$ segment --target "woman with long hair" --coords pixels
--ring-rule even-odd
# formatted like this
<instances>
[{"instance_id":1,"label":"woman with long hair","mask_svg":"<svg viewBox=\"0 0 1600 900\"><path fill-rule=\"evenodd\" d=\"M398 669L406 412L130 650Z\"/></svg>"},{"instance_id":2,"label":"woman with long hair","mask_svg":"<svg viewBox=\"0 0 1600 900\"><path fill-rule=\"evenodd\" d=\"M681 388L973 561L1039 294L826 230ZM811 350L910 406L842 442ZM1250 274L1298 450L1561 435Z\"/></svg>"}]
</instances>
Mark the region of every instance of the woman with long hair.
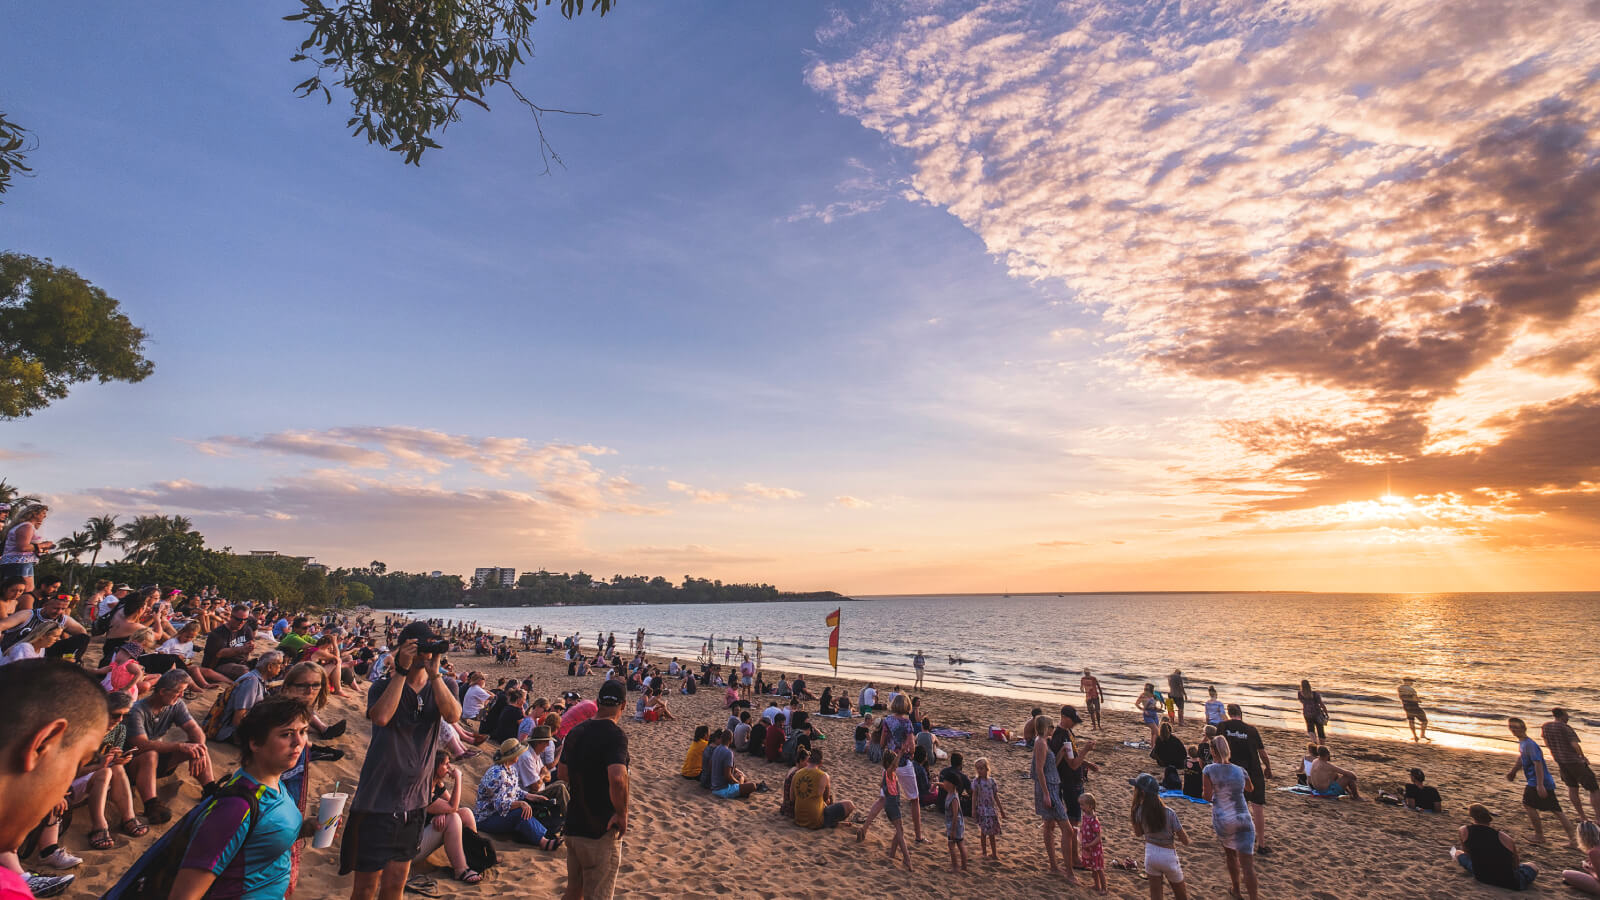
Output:
<instances>
[{"instance_id":1,"label":"woman with long hair","mask_svg":"<svg viewBox=\"0 0 1600 900\"><path fill-rule=\"evenodd\" d=\"M1165 885L1171 884L1175 900L1187 900L1187 891L1176 846L1178 842L1189 844L1189 838L1175 812L1161 802L1159 782L1152 775L1145 773L1130 781L1135 790L1131 813L1133 835L1145 839L1145 867L1151 900L1162 900Z\"/></svg>"},{"instance_id":2,"label":"woman with long hair","mask_svg":"<svg viewBox=\"0 0 1600 900\"><path fill-rule=\"evenodd\" d=\"M457 881L468 884L478 884L482 879L482 875L469 867L466 859L463 834L468 831L478 832L473 808L462 805L462 773L452 762L447 751L437 751L431 782L432 789L431 800L424 810L428 817L428 823L423 830L419 850L413 861L422 862L442 845L445 849L452 872Z\"/></svg>"},{"instance_id":3,"label":"woman with long hair","mask_svg":"<svg viewBox=\"0 0 1600 900\"><path fill-rule=\"evenodd\" d=\"M1049 738L1058 725L1042 713L1033 720L1034 742L1031 777L1034 787L1036 812L1043 821L1043 838L1050 874L1065 874L1069 883L1076 883L1069 832L1072 827L1062 795L1057 755L1049 749ZM1061 862L1058 863L1056 851L1056 832L1059 827L1062 833L1060 838Z\"/></svg>"},{"instance_id":4,"label":"woman with long hair","mask_svg":"<svg viewBox=\"0 0 1600 900\"><path fill-rule=\"evenodd\" d=\"M1330 719L1321 693L1313 690L1309 680L1302 679L1297 698L1301 705L1308 736L1314 737L1318 745L1325 744L1325 726Z\"/></svg>"},{"instance_id":5,"label":"woman with long hair","mask_svg":"<svg viewBox=\"0 0 1600 900\"><path fill-rule=\"evenodd\" d=\"M50 510L46 505L36 503L25 506L12 520L0 542L0 577L17 576L25 579L26 589L21 608L30 610L34 601L32 595L35 587L34 570L41 554L47 553L55 547L54 541L40 540L38 530Z\"/></svg>"}]
</instances>

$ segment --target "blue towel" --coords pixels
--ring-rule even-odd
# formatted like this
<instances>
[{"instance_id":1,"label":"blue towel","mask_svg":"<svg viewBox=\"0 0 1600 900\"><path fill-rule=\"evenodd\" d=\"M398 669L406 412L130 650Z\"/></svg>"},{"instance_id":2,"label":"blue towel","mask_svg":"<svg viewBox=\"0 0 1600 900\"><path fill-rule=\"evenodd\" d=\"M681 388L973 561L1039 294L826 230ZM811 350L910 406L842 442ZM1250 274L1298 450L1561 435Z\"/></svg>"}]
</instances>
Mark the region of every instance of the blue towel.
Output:
<instances>
[{"instance_id":1,"label":"blue towel","mask_svg":"<svg viewBox=\"0 0 1600 900\"><path fill-rule=\"evenodd\" d=\"M1192 797L1177 789L1167 789L1160 791L1161 798L1182 799L1194 803L1204 805L1210 805L1210 802L1200 798Z\"/></svg>"}]
</instances>

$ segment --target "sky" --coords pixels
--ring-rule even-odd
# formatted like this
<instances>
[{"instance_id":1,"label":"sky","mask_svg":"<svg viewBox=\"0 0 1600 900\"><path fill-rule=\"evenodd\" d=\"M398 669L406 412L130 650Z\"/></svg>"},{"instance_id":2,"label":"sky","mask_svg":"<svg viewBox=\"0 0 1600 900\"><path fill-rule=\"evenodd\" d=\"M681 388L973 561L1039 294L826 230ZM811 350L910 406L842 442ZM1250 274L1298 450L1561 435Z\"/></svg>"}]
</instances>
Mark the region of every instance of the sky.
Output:
<instances>
[{"instance_id":1,"label":"sky","mask_svg":"<svg viewBox=\"0 0 1600 900\"><path fill-rule=\"evenodd\" d=\"M0 424L0 477L52 503L48 537L93 515L187 514L212 546L313 555L326 564L465 573L478 566L697 577L850 593L1149 590L1502 591L1595 589L1600 583L1600 5L1597 0L1216 2L922 2L627 5L568 23L547 9L517 84L539 104L598 114L543 119L561 163L545 171L532 118L503 93L451 126L418 168L346 132L347 98L297 100L295 4L174 3L160 18L128 5L27 4L9 11L13 45L0 59L0 108L34 133L33 171L2 197L0 247L66 264L109 292L148 333L155 375L140 384L85 385L33 417Z\"/></svg>"}]
</instances>

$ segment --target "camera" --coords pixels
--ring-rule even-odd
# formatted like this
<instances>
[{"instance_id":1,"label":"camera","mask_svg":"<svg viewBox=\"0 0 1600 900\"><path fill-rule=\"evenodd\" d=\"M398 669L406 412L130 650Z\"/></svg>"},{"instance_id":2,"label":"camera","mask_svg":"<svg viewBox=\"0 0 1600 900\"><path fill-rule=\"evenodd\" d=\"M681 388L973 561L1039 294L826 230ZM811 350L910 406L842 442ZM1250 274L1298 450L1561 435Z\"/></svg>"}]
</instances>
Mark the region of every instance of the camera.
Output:
<instances>
[{"instance_id":1,"label":"camera","mask_svg":"<svg viewBox=\"0 0 1600 900\"><path fill-rule=\"evenodd\" d=\"M442 638L436 638L429 640L418 640L416 647L416 651L420 654L443 654L449 651L449 641Z\"/></svg>"}]
</instances>

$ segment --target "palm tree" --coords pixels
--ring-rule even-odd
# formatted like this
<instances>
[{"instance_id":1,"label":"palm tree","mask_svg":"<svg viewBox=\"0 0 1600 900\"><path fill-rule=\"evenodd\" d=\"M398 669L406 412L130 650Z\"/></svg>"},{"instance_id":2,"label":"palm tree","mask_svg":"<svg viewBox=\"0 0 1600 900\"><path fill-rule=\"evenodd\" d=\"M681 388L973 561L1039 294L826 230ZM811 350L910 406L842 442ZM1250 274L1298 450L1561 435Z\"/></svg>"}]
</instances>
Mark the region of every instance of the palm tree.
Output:
<instances>
[{"instance_id":1,"label":"palm tree","mask_svg":"<svg viewBox=\"0 0 1600 900\"><path fill-rule=\"evenodd\" d=\"M89 567L92 571L97 563L98 554L106 543L115 543L118 534L115 515L102 515L89 518L85 524L85 532L92 543L93 553Z\"/></svg>"},{"instance_id":2,"label":"palm tree","mask_svg":"<svg viewBox=\"0 0 1600 900\"><path fill-rule=\"evenodd\" d=\"M77 531L70 536L59 540L51 552L70 561L67 576L65 580L68 592L73 591L75 584L74 575L82 553L87 552L93 547L93 543L87 532Z\"/></svg>"},{"instance_id":3,"label":"palm tree","mask_svg":"<svg viewBox=\"0 0 1600 900\"><path fill-rule=\"evenodd\" d=\"M194 533L193 522L189 517L180 515L165 516L166 530L165 534L178 535Z\"/></svg>"},{"instance_id":4,"label":"palm tree","mask_svg":"<svg viewBox=\"0 0 1600 900\"><path fill-rule=\"evenodd\" d=\"M0 533L3 533L10 522L25 506L39 502L36 497L21 494L18 488L0 478L0 503L9 505L11 512L7 515L0 515Z\"/></svg>"},{"instance_id":5,"label":"palm tree","mask_svg":"<svg viewBox=\"0 0 1600 900\"><path fill-rule=\"evenodd\" d=\"M130 563L141 564L147 562L157 540L169 532L169 522L165 517L158 515L139 515L131 522L121 525L118 529L118 538L114 543L126 551L125 557Z\"/></svg>"}]
</instances>

